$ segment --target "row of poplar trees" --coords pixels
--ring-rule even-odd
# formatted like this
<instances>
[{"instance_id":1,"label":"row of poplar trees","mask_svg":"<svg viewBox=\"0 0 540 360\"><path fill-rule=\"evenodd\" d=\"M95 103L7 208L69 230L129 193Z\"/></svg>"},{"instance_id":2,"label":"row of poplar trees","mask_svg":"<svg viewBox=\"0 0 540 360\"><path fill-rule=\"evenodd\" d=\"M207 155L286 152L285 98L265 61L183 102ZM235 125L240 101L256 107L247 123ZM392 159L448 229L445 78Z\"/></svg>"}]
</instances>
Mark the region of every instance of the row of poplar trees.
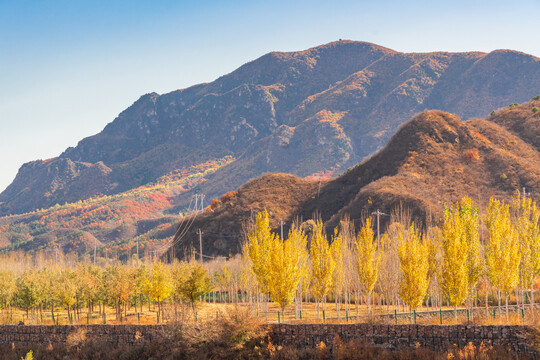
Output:
<instances>
[{"instance_id":1,"label":"row of poplar trees","mask_svg":"<svg viewBox=\"0 0 540 360\"><path fill-rule=\"evenodd\" d=\"M143 305L154 306L163 319L164 313L163 302L168 301L174 304L181 303L189 304L194 310L201 297L212 290L211 281L206 270L197 262L177 262L169 266L160 262L156 262L149 265L144 264L130 265L113 265L103 268L98 266L80 264L75 268L55 266L39 268L29 268L19 273L7 271L0 271L0 306L3 310L17 307L33 313L51 312L54 319L54 314L59 308L67 310L69 317L73 311L76 319L85 308L89 313L96 312L103 313L106 306L114 307L118 319L131 307L137 312L143 312Z\"/></svg>"},{"instance_id":2,"label":"row of poplar trees","mask_svg":"<svg viewBox=\"0 0 540 360\"><path fill-rule=\"evenodd\" d=\"M514 293L517 305L534 304L534 285L540 273L540 232L539 223L540 211L534 201L517 193L510 204L491 198L483 216L469 196L452 206L445 206L442 227L429 227L422 231L413 224L392 221L379 241L375 236L370 217L356 234L350 221L343 221L328 238L321 220L313 221L310 240L301 226L292 225L286 240L271 232L267 210L258 214L255 225L249 233L243 251L246 284L254 284L251 291L263 305L268 299L278 304L282 312L295 301L297 315L302 306L302 297L310 295L316 300L318 313L320 304L326 308L326 299L331 295L335 302L338 315L343 304L346 311L351 309L351 303L355 303L358 311L359 296L364 297L370 314L375 291L380 305L407 306L410 312L422 306L442 307L444 303L454 307L457 321L457 306L476 307L482 300L487 311L489 288L501 314L501 301L504 296L507 322L509 296ZM478 291L483 289L485 298L481 299Z\"/></svg>"}]
</instances>

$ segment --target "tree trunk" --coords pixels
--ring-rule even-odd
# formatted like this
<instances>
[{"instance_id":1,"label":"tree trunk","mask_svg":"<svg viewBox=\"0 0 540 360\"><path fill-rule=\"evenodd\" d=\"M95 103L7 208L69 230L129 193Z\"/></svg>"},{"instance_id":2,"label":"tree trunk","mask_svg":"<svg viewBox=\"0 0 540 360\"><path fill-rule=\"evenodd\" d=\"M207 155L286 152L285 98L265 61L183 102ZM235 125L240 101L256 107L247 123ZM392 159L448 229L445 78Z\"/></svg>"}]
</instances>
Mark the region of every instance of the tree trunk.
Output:
<instances>
[{"instance_id":1,"label":"tree trunk","mask_svg":"<svg viewBox=\"0 0 540 360\"><path fill-rule=\"evenodd\" d=\"M535 309L534 292L534 282L531 286L531 295L530 300L531 314L533 322L534 324L535 316Z\"/></svg>"},{"instance_id":2,"label":"tree trunk","mask_svg":"<svg viewBox=\"0 0 540 360\"><path fill-rule=\"evenodd\" d=\"M486 319L489 319L488 300L488 288L487 277L485 277L485 305L486 315Z\"/></svg>"},{"instance_id":3,"label":"tree trunk","mask_svg":"<svg viewBox=\"0 0 540 360\"><path fill-rule=\"evenodd\" d=\"M501 301L501 294L499 288L497 291L498 301L499 318L500 317L502 316Z\"/></svg>"},{"instance_id":4,"label":"tree trunk","mask_svg":"<svg viewBox=\"0 0 540 360\"><path fill-rule=\"evenodd\" d=\"M370 320L371 318L371 293L370 291L367 295L368 299L367 304L368 302L368 313Z\"/></svg>"},{"instance_id":5,"label":"tree trunk","mask_svg":"<svg viewBox=\"0 0 540 360\"><path fill-rule=\"evenodd\" d=\"M358 291L355 291L356 299L355 298L356 306L356 317L358 320L359 314L359 296Z\"/></svg>"},{"instance_id":6,"label":"tree trunk","mask_svg":"<svg viewBox=\"0 0 540 360\"><path fill-rule=\"evenodd\" d=\"M509 321L508 302L508 293L505 293L505 297L506 313L506 323L507 325Z\"/></svg>"}]
</instances>

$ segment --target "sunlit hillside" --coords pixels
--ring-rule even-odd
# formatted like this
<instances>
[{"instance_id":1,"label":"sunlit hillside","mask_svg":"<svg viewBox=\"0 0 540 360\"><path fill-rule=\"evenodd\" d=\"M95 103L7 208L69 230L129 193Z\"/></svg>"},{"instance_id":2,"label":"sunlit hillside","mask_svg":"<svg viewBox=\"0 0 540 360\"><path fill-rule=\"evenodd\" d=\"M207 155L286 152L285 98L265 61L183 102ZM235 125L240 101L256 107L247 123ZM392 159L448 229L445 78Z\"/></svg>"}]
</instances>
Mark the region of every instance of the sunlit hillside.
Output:
<instances>
[{"instance_id":1,"label":"sunlit hillside","mask_svg":"<svg viewBox=\"0 0 540 360\"><path fill-rule=\"evenodd\" d=\"M183 209L174 209L174 198L204 182L208 176L221 167L231 162L234 158L227 157L214 161L210 161L197 165L176 170L152 183L116 195L97 197L82 201L55 206L20 215L10 216L0 218L0 243L2 252L20 249L27 251L48 250L61 250L65 252L76 252L80 255L87 254L97 248L98 256L117 256L121 258L127 257L134 247L139 243L139 251L143 254L163 248L174 234L178 222L185 213L195 210L195 202Z\"/></svg>"}]
</instances>

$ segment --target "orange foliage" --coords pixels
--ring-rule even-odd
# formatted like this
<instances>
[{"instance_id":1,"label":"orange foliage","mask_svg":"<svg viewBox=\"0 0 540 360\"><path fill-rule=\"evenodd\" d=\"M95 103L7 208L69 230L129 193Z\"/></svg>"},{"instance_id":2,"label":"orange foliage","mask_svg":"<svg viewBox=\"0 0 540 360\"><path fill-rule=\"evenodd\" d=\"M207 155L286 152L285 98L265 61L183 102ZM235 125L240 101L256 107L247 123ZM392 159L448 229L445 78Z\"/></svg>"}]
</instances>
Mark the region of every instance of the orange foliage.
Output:
<instances>
[{"instance_id":1,"label":"orange foliage","mask_svg":"<svg viewBox=\"0 0 540 360\"><path fill-rule=\"evenodd\" d=\"M222 194L221 201L223 203L225 203L229 201L234 197L236 196L237 192L233 191L230 191L223 195Z\"/></svg>"},{"instance_id":2,"label":"orange foliage","mask_svg":"<svg viewBox=\"0 0 540 360\"><path fill-rule=\"evenodd\" d=\"M216 199L212 199L212 204L211 202L210 209L212 210L216 208L220 202L220 201Z\"/></svg>"},{"instance_id":3,"label":"orange foliage","mask_svg":"<svg viewBox=\"0 0 540 360\"><path fill-rule=\"evenodd\" d=\"M187 191L191 187L200 184L206 175L211 173L234 160L231 156L223 158L176 170L161 178L157 181L123 193L111 196L103 196L35 211L31 213L33 220L28 222L24 216L0 227L0 232L6 232L22 234L29 233L29 237L36 236L58 228L78 229L96 234L101 230L136 222L140 220L157 218L162 216L164 210L172 207L172 198L179 193ZM150 239L158 232L170 231L171 224L160 224L154 232L141 240L141 246L144 242L154 245L154 239ZM132 239L122 239L122 245L109 247L115 250L127 251L133 247ZM171 241L171 238L158 241Z\"/></svg>"},{"instance_id":4,"label":"orange foliage","mask_svg":"<svg viewBox=\"0 0 540 360\"><path fill-rule=\"evenodd\" d=\"M473 149L468 149L464 151L464 157L466 161L470 163L470 162L477 161L480 159L479 154L479 152L477 148L471 148Z\"/></svg>"}]
</instances>

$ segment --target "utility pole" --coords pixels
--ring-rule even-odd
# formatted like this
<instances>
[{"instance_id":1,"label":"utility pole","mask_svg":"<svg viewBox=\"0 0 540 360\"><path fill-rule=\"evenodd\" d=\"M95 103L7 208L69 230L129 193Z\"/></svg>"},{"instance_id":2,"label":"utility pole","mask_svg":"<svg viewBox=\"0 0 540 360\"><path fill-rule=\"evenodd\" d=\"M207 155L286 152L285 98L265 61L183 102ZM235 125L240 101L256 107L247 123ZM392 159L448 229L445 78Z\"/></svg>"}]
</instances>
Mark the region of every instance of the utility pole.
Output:
<instances>
[{"instance_id":1,"label":"utility pole","mask_svg":"<svg viewBox=\"0 0 540 360\"><path fill-rule=\"evenodd\" d=\"M379 250L380 246L380 216L388 216L387 214L380 212L380 211L378 208L376 212L372 212L373 215L377 215L377 247Z\"/></svg>"},{"instance_id":2,"label":"utility pole","mask_svg":"<svg viewBox=\"0 0 540 360\"><path fill-rule=\"evenodd\" d=\"M198 203L199 195L197 194L195 194L195 214L197 214L198 208Z\"/></svg>"},{"instance_id":3,"label":"utility pole","mask_svg":"<svg viewBox=\"0 0 540 360\"><path fill-rule=\"evenodd\" d=\"M199 237L200 253L200 260L202 266L203 264L203 259L202 242L202 232L200 228L198 230Z\"/></svg>"},{"instance_id":4,"label":"utility pole","mask_svg":"<svg viewBox=\"0 0 540 360\"><path fill-rule=\"evenodd\" d=\"M280 220L281 228L281 239L283 242L283 224L284 224L282 220Z\"/></svg>"}]
</instances>

